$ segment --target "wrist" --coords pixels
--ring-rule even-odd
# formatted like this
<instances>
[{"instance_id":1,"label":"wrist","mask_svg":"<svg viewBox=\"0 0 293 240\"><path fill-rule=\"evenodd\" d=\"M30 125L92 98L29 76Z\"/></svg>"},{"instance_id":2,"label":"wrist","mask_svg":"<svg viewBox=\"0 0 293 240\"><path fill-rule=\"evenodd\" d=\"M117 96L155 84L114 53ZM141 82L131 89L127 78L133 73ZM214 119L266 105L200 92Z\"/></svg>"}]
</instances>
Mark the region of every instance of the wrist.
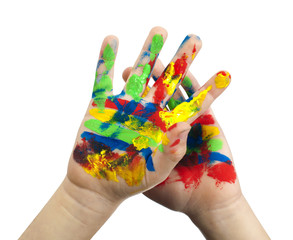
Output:
<instances>
[{"instance_id":1,"label":"wrist","mask_svg":"<svg viewBox=\"0 0 293 240\"><path fill-rule=\"evenodd\" d=\"M192 213L188 215L195 225L199 228L206 238L214 240L219 239L223 240L228 239L270 239L254 214L248 203L242 194L231 202L220 207L214 209L210 209L200 214L200 216L192 214Z\"/></svg>"},{"instance_id":2,"label":"wrist","mask_svg":"<svg viewBox=\"0 0 293 240\"><path fill-rule=\"evenodd\" d=\"M64 240L71 239L90 239L101 227L107 220L119 205L119 203L108 200L96 193L90 191L90 190L81 188L74 184L66 177L62 183L46 205L19 239L60 239Z\"/></svg>"},{"instance_id":3,"label":"wrist","mask_svg":"<svg viewBox=\"0 0 293 240\"><path fill-rule=\"evenodd\" d=\"M90 228L94 227L98 230L103 224L107 220L120 204L122 201L115 200L110 198L108 198L103 195L85 188L83 188L75 184L67 177L66 177L60 187L62 197L60 200L59 204L67 210L74 218Z\"/></svg>"}]
</instances>

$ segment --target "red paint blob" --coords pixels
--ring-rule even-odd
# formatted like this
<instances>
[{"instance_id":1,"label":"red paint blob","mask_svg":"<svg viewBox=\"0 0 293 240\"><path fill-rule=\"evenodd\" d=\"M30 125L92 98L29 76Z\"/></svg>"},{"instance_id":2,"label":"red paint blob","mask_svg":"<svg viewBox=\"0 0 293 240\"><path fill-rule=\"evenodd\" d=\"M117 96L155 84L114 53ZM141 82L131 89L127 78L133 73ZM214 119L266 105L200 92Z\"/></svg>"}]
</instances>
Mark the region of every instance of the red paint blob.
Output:
<instances>
[{"instance_id":1,"label":"red paint blob","mask_svg":"<svg viewBox=\"0 0 293 240\"><path fill-rule=\"evenodd\" d=\"M156 89L154 93L153 99L155 104L159 104L164 100L166 93L165 85L164 85L163 81L163 77L165 73L164 72L156 82L154 86L156 87Z\"/></svg>"},{"instance_id":2,"label":"red paint blob","mask_svg":"<svg viewBox=\"0 0 293 240\"><path fill-rule=\"evenodd\" d=\"M187 56L184 54L182 57L177 59L174 64L175 75L179 75L180 74L184 75L187 67L187 63L186 60Z\"/></svg>"},{"instance_id":3,"label":"red paint blob","mask_svg":"<svg viewBox=\"0 0 293 240\"><path fill-rule=\"evenodd\" d=\"M213 165L214 166L208 168L208 173L207 175L215 179L216 181L216 185L219 186L222 182L235 183L236 177L236 173L233 165L231 165L224 163L220 163Z\"/></svg>"},{"instance_id":4,"label":"red paint blob","mask_svg":"<svg viewBox=\"0 0 293 240\"><path fill-rule=\"evenodd\" d=\"M191 187L197 188L199 185L201 181L201 178L204 172L205 166L204 164L200 164L192 167L182 166L176 166L176 171L177 171L180 178L178 181L182 181L183 182L186 189L190 188Z\"/></svg>"},{"instance_id":5,"label":"red paint blob","mask_svg":"<svg viewBox=\"0 0 293 240\"><path fill-rule=\"evenodd\" d=\"M191 126L196 125L194 124L210 125L215 123L215 122L212 115L210 114L204 114L199 117L193 122L192 122Z\"/></svg>"}]
</instances>

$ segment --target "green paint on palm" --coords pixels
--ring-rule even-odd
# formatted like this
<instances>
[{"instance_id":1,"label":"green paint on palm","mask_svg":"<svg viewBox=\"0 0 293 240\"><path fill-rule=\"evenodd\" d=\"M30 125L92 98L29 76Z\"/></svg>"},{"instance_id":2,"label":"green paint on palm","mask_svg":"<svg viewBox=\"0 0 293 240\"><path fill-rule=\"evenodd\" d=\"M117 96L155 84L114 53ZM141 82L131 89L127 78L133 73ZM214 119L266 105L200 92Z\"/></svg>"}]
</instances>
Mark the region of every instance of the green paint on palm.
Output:
<instances>
[{"instance_id":1,"label":"green paint on palm","mask_svg":"<svg viewBox=\"0 0 293 240\"><path fill-rule=\"evenodd\" d=\"M89 119L91 120L87 120L84 124L84 126L93 131L103 136L118 139L128 143L129 144L133 144L133 140L136 138L142 136L138 132L125 128L119 126L115 124L105 123L99 120L95 119ZM148 137L148 142L150 147L157 147L157 143L154 140L149 137L145 136L147 139Z\"/></svg>"},{"instance_id":2,"label":"green paint on palm","mask_svg":"<svg viewBox=\"0 0 293 240\"><path fill-rule=\"evenodd\" d=\"M221 150L223 146L223 141L220 139L210 139L207 144L208 144L208 147L209 151L215 152Z\"/></svg>"},{"instance_id":3,"label":"green paint on palm","mask_svg":"<svg viewBox=\"0 0 293 240\"><path fill-rule=\"evenodd\" d=\"M141 99L140 94L142 93L144 85L146 84L146 81L150 74L151 68L152 67L148 64L146 64L143 69L143 71L141 75L133 74L128 80L126 87L126 93L131 96L132 96L135 101L137 102Z\"/></svg>"}]
</instances>

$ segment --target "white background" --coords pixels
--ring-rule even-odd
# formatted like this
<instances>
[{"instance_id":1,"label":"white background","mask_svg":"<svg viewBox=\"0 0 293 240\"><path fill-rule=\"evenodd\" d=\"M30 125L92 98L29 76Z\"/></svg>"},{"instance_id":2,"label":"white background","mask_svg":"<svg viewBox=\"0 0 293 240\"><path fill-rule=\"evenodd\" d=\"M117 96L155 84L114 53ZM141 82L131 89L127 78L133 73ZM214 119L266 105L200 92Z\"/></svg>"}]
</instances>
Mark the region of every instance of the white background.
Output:
<instances>
[{"instance_id":1,"label":"white background","mask_svg":"<svg viewBox=\"0 0 293 240\"><path fill-rule=\"evenodd\" d=\"M292 69L293 43L292 28L293 18L291 1L250 1L158 1L54 1L0 1L0 86L1 122L0 126L1 156L0 239L17 239L56 190L66 174L67 163L72 149L78 128L90 99L100 45L105 35L114 34L120 38L120 46L115 69L115 93L119 92L124 84L121 77L123 69L133 64L150 29L154 26L162 26L168 30L169 36L160 56L166 65L187 33L199 34L204 46L190 69L202 84L219 70L228 70L233 77L229 89L214 103L213 108L231 147L243 192L257 216L272 239L292 239L292 161L292 122ZM140 195L124 202L93 239L204 239L201 234L185 215L168 210Z\"/></svg>"}]
</instances>

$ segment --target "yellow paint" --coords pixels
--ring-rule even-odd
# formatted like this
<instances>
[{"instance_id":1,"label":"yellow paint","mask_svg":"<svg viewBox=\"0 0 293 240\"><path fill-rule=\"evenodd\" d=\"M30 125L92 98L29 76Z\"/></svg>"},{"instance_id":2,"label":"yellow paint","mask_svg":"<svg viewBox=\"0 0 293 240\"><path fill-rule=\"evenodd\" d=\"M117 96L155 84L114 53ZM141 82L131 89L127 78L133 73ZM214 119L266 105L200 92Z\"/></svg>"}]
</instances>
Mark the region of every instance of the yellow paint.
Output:
<instances>
[{"instance_id":1,"label":"yellow paint","mask_svg":"<svg viewBox=\"0 0 293 240\"><path fill-rule=\"evenodd\" d=\"M151 89L147 86L142 96L140 97L144 98L150 90Z\"/></svg>"},{"instance_id":2,"label":"yellow paint","mask_svg":"<svg viewBox=\"0 0 293 240\"><path fill-rule=\"evenodd\" d=\"M196 115L201 109L201 107L208 93L212 88L212 86L209 86L209 87L201 92L189 102L184 102L175 107L171 112L162 111L158 114L165 123L167 128L168 128L174 124L180 122L184 122L188 120L190 118Z\"/></svg>"},{"instance_id":3,"label":"yellow paint","mask_svg":"<svg viewBox=\"0 0 293 240\"><path fill-rule=\"evenodd\" d=\"M101 121L105 122L110 121L116 112L116 110L112 109L104 109L103 111L99 111L99 109L95 108L94 109L90 109L89 112L92 116Z\"/></svg>"},{"instance_id":4,"label":"yellow paint","mask_svg":"<svg viewBox=\"0 0 293 240\"><path fill-rule=\"evenodd\" d=\"M181 74L174 76L175 73L174 64L172 61L168 66L165 72L165 74L163 82L166 88L167 94L171 96L174 92L179 81L180 81L182 74Z\"/></svg>"},{"instance_id":5,"label":"yellow paint","mask_svg":"<svg viewBox=\"0 0 293 240\"><path fill-rule=\"evenodd\" d=\"M228 72L219 72L216 77L215 79L215 83L217 88L225 88L229 85L231 76L230 75Z\"/></svg>"},{"instance_id":6,"label":"yellow paint","mask_svg":"<svg viewBox=\"0 0 293 240\"><path fill-rule=\"evenodd\" d=\"M220 134L220 132L218 128L214 126L204 125L202 125L202 139L205 141L210 139Z\"/></svg>"},{"instance_id":7,"label":"yellow paint","mask_svg":"<svg viewBox=\"0 0 293 240\"><path fill-rule=\"evenodd\" d=\"M90 168L84 168L85 171L94 177L96 177L100 179L102 178L106 178L107 180L111 180L117 182L118 182L116 171L113 171L111 164L106 158L105 160L105 151L101 151L101 153L99 154L91 154L87 156L87 159L89 163ZM100 173L103 172L103 175Z\"/></svg>"},{"instance_id":8,"label":"yellow paint","mask_svg":"<svg viewBox=\"0 0 293 240\"><path fill-rule=\"evenodd\" d=\"M89 163L89 167L83 167L86 172L95 177L99 179L104 179L119 182L118 176L125 180L126 183L130 186L139 185L143 179L145 175L145 160L141 156L137 156L133 159L131 163L123 165L116 164L115 161L109 161L109 159L105 159L105 151L103 151L99 154L94 154L88 155L87 159ZM129 159L128 155L125 153L120 155L126 161L130 160Z\"/></svg>"},{"instance_id":9,"label":"yellow paint","mask_svg":"<svg viewBox=\"0 0 293 240\"><path fill-rule=\"evenodd\" d=\"M166 145L170 142L168 138L166 133L162 135L162 144L165 145Z\"/></svg>"},{"instance_id":10,"label":"yellow paint","mask_svg":"<svg viewBox=\"0 0 293 240\"><path fill-rule=\"evenodd\" d=\"M142 149L148 148L149 146L149 140L148 138L143 136L140 136L132 140L133 144L138 151L140 151Z\"/></svg>"}]
</instances>

